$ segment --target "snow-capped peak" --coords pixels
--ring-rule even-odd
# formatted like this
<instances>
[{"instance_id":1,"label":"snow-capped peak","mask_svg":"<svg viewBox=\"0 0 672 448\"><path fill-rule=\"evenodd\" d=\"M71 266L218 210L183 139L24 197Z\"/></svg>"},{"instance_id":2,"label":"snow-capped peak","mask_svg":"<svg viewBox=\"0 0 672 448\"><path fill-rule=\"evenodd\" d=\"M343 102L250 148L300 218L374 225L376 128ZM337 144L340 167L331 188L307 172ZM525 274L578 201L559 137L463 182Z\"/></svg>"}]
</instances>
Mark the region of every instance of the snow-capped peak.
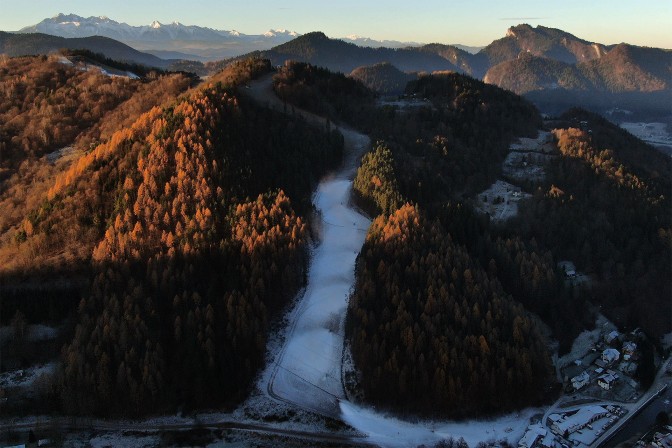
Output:
<instances>
[{"instance_id":1,"label":"snow-capped peak","mask_svg":"<svg viewBox=\"0 0 672 448\"><path fill-rule=\"evenodd\" d=\"M171 25L176 26L182 26L182 24L178 21L173 21L171 24Z\"/></svg>"},{"instance_id":2,"label":"snow-capped peak","mask_svg":"<svg viewBox=\"0 0 672 448\"><path fill-rule=\"evenodd\" d=\"M363 37L356 34L352 34L345 36L347 38L345 39L354 40L362 39Z\"/></svg>"},{"instance_id":3,"label":"snow-capped peak","mask_svg":"<svg viewBox=\"0 0 672 448\"><path fill-rule=\"evenodd\" d=\"M162 24L156 20L151 23L150 27L154 29L158 29L161 28Z\"/></svg>"},{"instance_id":4,"label":"snow-capped peak","mask_svg":"<svg viewBox=\"0 0 672 448\"><path fill-rule=\"evenodd\" d=\"M298 33L284 29L272 29L263 34L266 37L275 37L280 35L284 35L294 37L298 36Z\"/></svg>"}]
</instances>

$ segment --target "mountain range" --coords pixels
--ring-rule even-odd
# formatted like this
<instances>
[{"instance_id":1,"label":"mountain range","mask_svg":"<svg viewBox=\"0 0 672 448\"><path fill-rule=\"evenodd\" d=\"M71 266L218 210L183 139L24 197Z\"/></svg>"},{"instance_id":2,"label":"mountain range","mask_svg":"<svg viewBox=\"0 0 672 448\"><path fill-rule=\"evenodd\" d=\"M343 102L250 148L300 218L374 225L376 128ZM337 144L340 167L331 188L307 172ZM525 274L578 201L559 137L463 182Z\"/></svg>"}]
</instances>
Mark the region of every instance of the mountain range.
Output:
<instances>
[{"instance_id":1,"label":"mountain range","mask_svg":"<svg viewBox=\"0 0 672 448\"><path fill-rule=\"evenodd\" d=\"M46 18L37 24L22 28L18 33L41 33L69 38L80 38L92 36L103 36L117 40L142 51L150 53L165 59L185 59L203 61L224 59L259 50L266 50L289 41L299 36L297 32L284 29L273 29L259 35L249 35L233 30L221 30L191 25L185 25L176 21L168 24L155 21L148 25L134 26L102 16L83 17L78 15L61 13L51 18ZM361 46L396 48L421 46L421 43L390 40L378 40L350 34L341 40ZM457 45L461 49L472 52L478 51L480 47Z\"/></svg>"},{"instance_id":2,"label":"mountain range","mask_svg":"<svg viewBox=\"0 0 672 448\"><path fill-rule=\"evenodd\" d=\"M331 39L319 32L309 33L269 50L252 53L257 56L270 59L275 66L287 60L299 60L348 74L362 66L375 66L363 79L376 79L375 70L390 71L388 67L377 65L386 62L404 72L456 71L508 89L532 99L544 112L559 113L569 106L580 105L599 111L619 106L634 109L652 109L657 114L669 114L672 86L672 50L642 47L627 44L609 45L589 42L558 29L523 24L508 29L506 35L473 54L451 45L434 44L396 49L386 48L364 48L336 39ZM377 90L389 91L388 87ZM390 76L381 74L382 79Z\"/></svg>"},{"instance_id":3,"label":"mountain range","mask_svg":"<svg viewBox=\"0 0 672 448\"><path fill-rule=\"evenodd\" d=\"M223 59L256 50L270 48L297 37L298 33L283 29L271 30L259 35L247 35L234 30L220 30L204 27L182 24L177 21L167 24L156 21L144 26L133 26L126 23L116 21L105 16L92 16L87 18L72 14L61 14L45 19L37 24L22 28L18 33L41 33L70 38L96 36L103 36L117 40L144 52L155 53L158 57L200 60L208 60Z\"/></svg>"},{"instance_id":4,"label":"mountain range","mask_svg":"<svg viewBox=\"0 0 672 448\"><path fill-rule=\"evenodd\" d=\"M22 34L9 33L0 31L0 54L5 54L9 56L16 56L54 53L62 49L83 49L102 54L111 59L123 62L140 64L151 67L165 68L171 63L154 55L142 52L111 38L100 36L94 36L82 38L67 38L40 33Z\"/></svg>"},{"instance_id":5,"label":"mountain range","mask_svg":"<svg viewBox=\"0 0 672 448\"><path fill-rule=\"evenodd\" d=\"M223 64L205 67L198 61L255 56L269 59L273 65L281 65L287 60L301 61L347 74L357 69L359 78L376 90L387 93L398 92L400 76L391 74L392 67L407 73L453 71L469 75L526 96L545 112L554 114L562 112L567 106L579 105L601 112L616 107L669 115L669 105L672 100L672 50L642 47L627 44L609 45L587 41L559 29L523 24L509 28L503 37L482 48L440 44L420 44L413 42L378 41L358 36L336 39L330 38L320 31L301 35L287 30L271 30L261 35L246 35L238 32L184 25L177 22L166 24L155 22L146 26L133 26L104 17L88 17L61 14L19 31L24 37L14 34L0 34L0 51L11 55L47 52L60 48L86 48L112 58L160 67L172 67L204 74ZM173 66L165 59L197 61ZM118 40L134 48L123 47L110 39ZM137 53L136 49L150 54ZM82 38L93 35L97 38Z\"/></svg>"}]
</instances>

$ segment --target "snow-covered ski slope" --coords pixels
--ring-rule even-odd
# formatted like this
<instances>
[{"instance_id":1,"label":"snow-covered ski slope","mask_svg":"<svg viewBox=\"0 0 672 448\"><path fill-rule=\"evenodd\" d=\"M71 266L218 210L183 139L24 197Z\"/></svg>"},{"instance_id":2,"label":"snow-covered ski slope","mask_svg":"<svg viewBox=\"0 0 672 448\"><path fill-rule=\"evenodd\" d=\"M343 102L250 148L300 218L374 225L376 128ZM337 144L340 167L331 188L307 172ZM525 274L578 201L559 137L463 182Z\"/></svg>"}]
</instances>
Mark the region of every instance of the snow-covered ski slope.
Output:
<instances>
[{"instance_id":1,"label":"snow-covered ski slope","mask_svg":"<svg viewBox=\"0 0 672 448\"><path fill-rule=\"evenodd\" d=\"M308 282L303 296L297 305L295 316L278 360L274 366L275 370L267 388L272 395L326 415L340 417L338 401L345 398L341 377L341 369L344 335L344 323L349 295L354 281L355 260L363 244L370 221L348 205L352 183L349 179L336 176L322 181L318 187L313 200L315 207L321 215L321 240L314 251L308 274Z\"/></svg>"}]
</instances>

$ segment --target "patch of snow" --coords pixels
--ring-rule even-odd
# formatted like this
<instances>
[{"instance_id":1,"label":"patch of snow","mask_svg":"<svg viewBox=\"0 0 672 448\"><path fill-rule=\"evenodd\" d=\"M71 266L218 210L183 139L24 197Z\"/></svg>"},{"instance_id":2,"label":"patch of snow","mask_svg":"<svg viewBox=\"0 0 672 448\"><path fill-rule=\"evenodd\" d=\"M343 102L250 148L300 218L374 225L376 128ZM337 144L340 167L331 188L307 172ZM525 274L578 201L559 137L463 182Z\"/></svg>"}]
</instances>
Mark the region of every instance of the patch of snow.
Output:
<instances>
[{"instance_id":1,"label":"patch of snow","mask_svg":"<svg viewBox=\"0 0 672 448\"><path fill-rule=\"evenodd\" d=\"M299 403L312 409L333 413L337 404L336 400L345 398L341 377L341 365L344 336L344 322L350 290L354 282L354 271L355 261L363 243L370 223L368 219L348 206L352 183L351 179L333 178L321 182L314 197L314 203L322 218L322 232L320 245L315 249L309 270L307 288L299 305L292 329L286 340L283 350L269 384L273 393L293 403Z\"/></svg>"},{"instance_id":2,"label":"patch of snow","mask_svg":"<svg viewBox=\"0 0 672 448\"><path fill-rule=\"evenodd\" d=\"M598 314L594 329L590 331L586 330L579 334L573 343L571 351L558 359L558 367L562 368L569 365L574 362L574 360L582 358L591 350L592 346L600 340L601 334L610 332L616 329L616 326L601 314Z\"/></svg>"},{"instance_id":3,"label":"patch of snow","mask_svg":"<svg viewBox=\"0 0 672 448\"><path fill-rule=\"evenodd\" d=\"M491 420L455 422L425 421L410 423L380 413L370 408L363 407L344 401L340 403L343 419L354 428L369 435L367 441L384 447L402 447L417 446L423 444L432 445L449 438L457 439L463 438L470 446L474 446L481 442L491 442L506 440L512 444L516 444L523 435L533 415L540 413L540 409L527 409L519 413L515 413Z\"/></svg>"},{"instance_id":4,"label":"patch of snow","mask_svg":"<svg viewBox=\"0 0 672 448\"><path fill-rule=\"evenodd\" d=\"M51 363L35 366L25 369L16 370L0 374L0 386L4 388L11 387L29 387L33 385L37 379L43 375L52 376L56 370L57 362L51 362Z\"/></svg>"},{"instance_id":5,"label":"patch of snow","mask_svg":"<svg viewBox=\"0 0 672 448\"><path fill-rule=\"evenodd\" d=\"M672 149L672 136L668 133L666 123L654 122L649 123L647 122L625 122L620 124L620 127L626 130L637 138L657 147L662 147Z\"/></svg>"},{"instance_id":6,"label":"patch of snow","mask_svg":"<svg viewBox=\"0 0 672 448\"><path fill-rule=\"evenodd\" d=\"M44 341L56 339L58 333L58 329L56 328L40 324L34 325L29 325L27 330L27 334L26 338L31 341Z\"/></svg>"},{"instance_id":7,"label":"patch of snow","mask_svg":"<svg viewBox=\"0 0 672 448\"><path fill-rule=\"evenodd\" d=\"M58 62L61 64L69 66L73 66L74 65L72 61L71 61L67 58L63 56L61 56L58 58Z\"/></svg>"},{"instance_id":8,"label":"patch of snow","mask_svg":"<svg viewBox=\"0 0 672 448\"><path fill-rule=\"evenodd\" d=\"M528 193L522 192L520 188L501 180L498 180L486 190L478 194L474 203L476 211L489 214L493 221L505 221L517 215L518 211L518 202L523 199L531 197ZM487 199L484 202L483 198Z\"/></svg>"}]
</instances>

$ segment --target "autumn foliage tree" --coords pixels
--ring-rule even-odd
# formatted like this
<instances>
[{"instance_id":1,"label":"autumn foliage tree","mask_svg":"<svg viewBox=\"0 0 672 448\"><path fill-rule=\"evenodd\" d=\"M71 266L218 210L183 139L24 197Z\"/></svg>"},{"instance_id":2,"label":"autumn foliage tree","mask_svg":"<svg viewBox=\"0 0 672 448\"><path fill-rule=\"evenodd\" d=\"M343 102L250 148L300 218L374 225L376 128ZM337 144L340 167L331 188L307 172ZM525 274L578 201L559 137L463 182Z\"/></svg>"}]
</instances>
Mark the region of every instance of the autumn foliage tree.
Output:
<instances>
[{"instance_id":1,"label":"autumn foliage tree","mask_svg":"<svg viewBox=\"0 0 672 448\"><path fill-rule=\"evenodd\" d=\"M105 230L91 257L95 273L91 295L80 302L77 332L72 342L64 348L63 399L65 407L69 412L107 414L140 414L183 404L186 408L235 404L246 395L254 375L262 364L270 318L292 297L305 280L307 228L286 191L296 196L302 210L319 175L339 160L342 152L342 137L256 105L238 97L233 86L219 83L204 86L166 107L153 109L95 150L57 182L52 191L54 201L69 197L70 185L80 185L112 161L116 167L105 194ZM232 79L242 80L247 66L236 66ZM273 124L259 128L260 122Z\"/></svg>"}]
</instances>

